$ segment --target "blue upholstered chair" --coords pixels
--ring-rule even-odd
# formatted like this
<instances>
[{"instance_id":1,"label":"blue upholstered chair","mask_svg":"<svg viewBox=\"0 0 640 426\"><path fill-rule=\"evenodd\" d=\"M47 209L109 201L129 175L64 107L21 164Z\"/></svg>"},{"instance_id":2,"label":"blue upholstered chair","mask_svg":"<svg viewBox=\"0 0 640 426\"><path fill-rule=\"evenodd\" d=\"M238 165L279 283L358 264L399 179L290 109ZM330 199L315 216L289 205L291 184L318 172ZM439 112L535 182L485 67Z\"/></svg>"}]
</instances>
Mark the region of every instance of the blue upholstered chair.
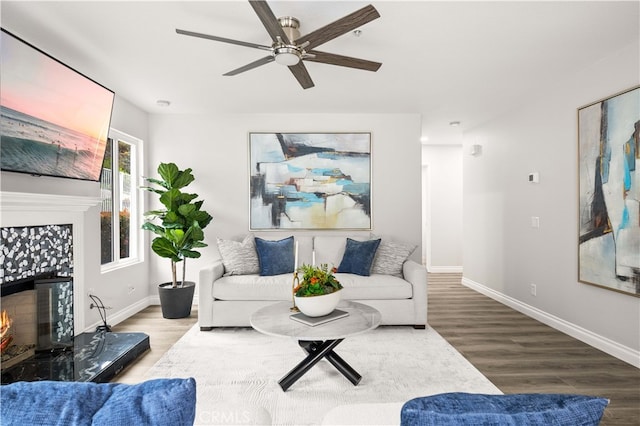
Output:
<instances>
[{"instance_id":1,"label":"blue upholstered chair","mask_svg":"<svg viewBox=\"0 0 640 426\"><path fill-rule=\"evenodd\" d=\"M171 426L192 425L195 419L196 393L196 384L194 378L188 379L156 379L133 385L113 383L62 382L54 381L20 382L2 386L0 390L0 424L4 426L13 425L140 425Z\"/></svg>"},{"instance_id":2,"label":"blue upholstered chair","mask_svg":"<svg viewBox=\"0 0 640 426\"><path fill-rule=\"evenodd\" d=\"M516 426L531 425L552 426L550 425L583 426L598 425L610 400L602 398L580 395L552 394L525 394L497 395L458 393L445 393L431 396L412 399L404 404L401 411L401 426L424 426L501 425L512 425Z\"/></svg>"}]
</instances>

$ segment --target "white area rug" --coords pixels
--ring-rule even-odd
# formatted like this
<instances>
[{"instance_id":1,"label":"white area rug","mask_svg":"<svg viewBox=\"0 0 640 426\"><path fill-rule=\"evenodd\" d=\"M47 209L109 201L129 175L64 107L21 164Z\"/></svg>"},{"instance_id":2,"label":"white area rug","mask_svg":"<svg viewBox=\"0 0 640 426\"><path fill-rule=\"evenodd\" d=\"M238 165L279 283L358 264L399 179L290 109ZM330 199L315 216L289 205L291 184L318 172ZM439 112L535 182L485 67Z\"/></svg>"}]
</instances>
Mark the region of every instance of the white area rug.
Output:
<instances>
[{"instance_id":1,"label":"white area rug","mask_svg":"<svg viewBox=\"0 0 640 426\"><path fill-rule=\"evenodd\" d=\"M224 328L202 333L196 325L181 338L147 373L148 378L173 377L195 377L197 385L197 424L261 424L270 421L275 425L297 425L320 424L325 414L331 409L345 404L403 402L416 397L452 391L501 394L501 392L433 329L417 330L410 327L381 327L373 331L344 340L335 350L339 355L363 376L359 386L354 386L324 359L320 362L284 393L277 382L307 354L293 340L263 335L251 329L239 328Z\"/></svg>"}]
</instances>

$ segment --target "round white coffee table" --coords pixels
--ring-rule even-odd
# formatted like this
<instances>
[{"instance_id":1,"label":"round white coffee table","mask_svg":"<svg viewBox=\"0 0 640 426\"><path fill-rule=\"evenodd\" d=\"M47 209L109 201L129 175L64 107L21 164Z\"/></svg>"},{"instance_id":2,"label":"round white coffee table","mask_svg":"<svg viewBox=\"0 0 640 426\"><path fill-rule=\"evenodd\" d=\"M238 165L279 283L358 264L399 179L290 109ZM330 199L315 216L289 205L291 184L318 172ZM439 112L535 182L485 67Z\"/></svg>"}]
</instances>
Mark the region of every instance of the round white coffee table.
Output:
<instances>
[{"instance_id":1,"label":"round white coffee table","mask_svg":"<svg viewBox=\"0 0 640 426\"><path fill-rule=\"evenodd\" d=\"M375 309L362 303L346 301L341 301L336 309L347 312L348 316L330 321L320 325L310 326L291 319L291 302L280 302L263 308L255 312L250 319L251 326L256 330L264 334L280 337L287 337L296 339L301 347L308 353L307 357L297 365L278 382L284 392L323 358L327 359L333 366L355 385L360 382L361 376L353 368L334 352L334 348L346 338L375 329L380 323L381 313Z\"/></svg>"}]
</instances>

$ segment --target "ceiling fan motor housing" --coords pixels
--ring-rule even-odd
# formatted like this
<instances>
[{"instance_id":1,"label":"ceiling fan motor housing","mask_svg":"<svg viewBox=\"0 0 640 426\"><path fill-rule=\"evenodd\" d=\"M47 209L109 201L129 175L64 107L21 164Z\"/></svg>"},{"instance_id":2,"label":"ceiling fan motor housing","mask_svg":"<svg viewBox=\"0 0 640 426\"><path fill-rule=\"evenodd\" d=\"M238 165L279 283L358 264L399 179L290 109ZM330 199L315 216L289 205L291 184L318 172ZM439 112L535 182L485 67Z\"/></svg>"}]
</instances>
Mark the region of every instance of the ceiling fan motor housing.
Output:
<instances>
[{"instance_id":1,"label":"ceiling fan motor housing","mask_svg":"<svg viewBox=\"0 0 640 426\"><path fill-rule=\"evenodd\" d=\"M294 17L290 16L286 16L278 18L279 25L280 24L288 38L290 42L293 42L299 38L300 38L300 30L299 32L300 23L298 19Z\"/></svg>"}]
</instances>

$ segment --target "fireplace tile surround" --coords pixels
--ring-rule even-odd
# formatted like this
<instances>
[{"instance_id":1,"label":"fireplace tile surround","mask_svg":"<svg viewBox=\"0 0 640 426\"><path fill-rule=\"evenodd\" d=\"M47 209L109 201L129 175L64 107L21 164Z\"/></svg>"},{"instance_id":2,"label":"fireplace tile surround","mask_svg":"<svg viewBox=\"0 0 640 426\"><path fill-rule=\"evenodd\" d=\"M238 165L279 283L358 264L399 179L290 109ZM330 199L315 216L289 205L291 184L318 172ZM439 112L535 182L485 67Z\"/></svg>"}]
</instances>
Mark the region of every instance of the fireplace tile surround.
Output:
<instances>
[{"instance_id":1,"label":"fireplace tile surround","mask_svg":"<svg viewBox=\"0 0 640 426\"><path fill-rule=\"evenodd\" d=\"M0 271L0 285L4 288L6 284L20 280L30 278L44 274L53 274L60 276L69 277L73 276L73 227L69 224L58 225L54 224L17 227L6 227L0 228L0 263L2 267Z\"/></svg>"}]
</instances>

